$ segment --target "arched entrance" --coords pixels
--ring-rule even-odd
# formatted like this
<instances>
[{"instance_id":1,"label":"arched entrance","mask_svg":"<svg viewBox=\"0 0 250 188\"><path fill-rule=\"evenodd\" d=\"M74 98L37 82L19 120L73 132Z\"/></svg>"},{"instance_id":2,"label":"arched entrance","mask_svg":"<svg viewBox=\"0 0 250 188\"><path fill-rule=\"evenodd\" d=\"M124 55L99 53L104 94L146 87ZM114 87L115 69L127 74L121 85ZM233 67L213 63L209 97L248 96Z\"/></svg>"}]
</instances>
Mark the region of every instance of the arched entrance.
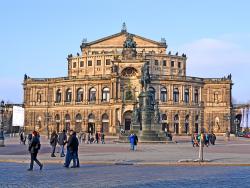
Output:
<instances>
[{"instance_id":1,"label":"arched entrance","mask_svg":"<svg viewBox=\"0 0 250 188\"><path fill-rule=\"evenodd\" d=\"M60 115L58 114L56 114L55 119L56 131L59 132L60 130Z\"/></svg>"},{"instance_id":2,"label":"arched entrance","mask_svg":"<svg viewBox=\"0 0 250 188\"><path fill-rule=\"evenodd\" d=\"M82 118L81 114L78 113L76 116L75 121L75 131L77 132L81 132L82 130Z\"/></svg>"},{"instance_id":3,"label":"arched entrance","mask_svg":"<svg viewBox=\"0 0 250 188\"><path fill-rule=\"evenodd\" d=\"M70 131L70 116L71 115L67 114L65 116L65 129L66 131Z\"/></svg>"},{"instance_id":4,"label":"arched entrance","mask_svg":"<svg viewBox=\"0 0 250 188\"><path fill-rule=\"evenodd\" d=\"M162 114L162 131L169 132L169 126L167 120L167 115L166 114Z\"/></svg>"},{"instance_id":5,"label":"arched entrance","mask_svg":"<svg viewBox=\"0 0 250 188\"><path fill-rule=\"evenodd\" d=\"M95 133L95 116L92 112L90 115L89 113L88 120L88 133L92 134Z\"/></svg>"},{"instance_id":6,"label":"arched entrance","mask_svg":"<svg viewBox=\"0 0 250 188\"><path fill-rule=\"evenodd\" d=\"M104 133L108 133L109 131L109 117L106 113L102 115L102 121L101 132Z\"/></svg>"},{"instance_id":7,"label":"arched entrance","mask_svg":"<svg viewBox=\"0 0 250 188\"><path fill-rule=\"evenodd\" d=\"M174 132L177 134L179 134L179 117L177 113L174 117Z\"/></svg>"},{"instance_id":8,"label":"arched entrance","mask_svg":"<svg viewBox=\"0 0 250 188\"><path fill-rule=\"evenodd\" d=\"M132 111L126 111L123 116L124 120L124 124L125 128L124 126L125 130L130 130L131 124L132 115Z\"/></svg>"},{"instance_id":9,"label":"arched entrance","mask_svg":"<svg viewBox=\"0 0 250 188\"><path fill-rule=\"evenodd\" d=\"M184 129L186 130L184 130L187 135L189 132L189 115L186 115L185 120L185 124Z\"/></svg>"},{"instance_id":10,"label":"arched entrance","mask_svg":"<svg viewBox=\"0 0 250 188\"><path fill-rule=\"evenodd\" d=\"M199 115L196 115L195 118L195 133L198 133L199 131Z\"/></svg>"}]
</instances>

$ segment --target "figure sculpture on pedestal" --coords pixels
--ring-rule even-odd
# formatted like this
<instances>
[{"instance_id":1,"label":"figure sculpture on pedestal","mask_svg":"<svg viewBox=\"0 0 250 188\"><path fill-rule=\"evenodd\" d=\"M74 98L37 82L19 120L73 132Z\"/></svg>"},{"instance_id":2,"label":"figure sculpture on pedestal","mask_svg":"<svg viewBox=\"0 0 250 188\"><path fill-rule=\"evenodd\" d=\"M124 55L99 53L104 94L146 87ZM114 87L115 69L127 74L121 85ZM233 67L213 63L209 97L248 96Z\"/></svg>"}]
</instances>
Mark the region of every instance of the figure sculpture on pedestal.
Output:
<instances>
[{"instance_id":1,"label":"figure sculpture on pedestal","mask_svg":"<svg viewBox=\"0 0 250 188\"><path fill-rule=\"evenodd\" d=\"M147 64L143 64L145 65L141 68L141 76L142 74L141 78L141 82L142 88L143 91L147 91L148 87L148 84L152 82L151 81L149 70L149 66Z\"/></svg>"}]
</instances>

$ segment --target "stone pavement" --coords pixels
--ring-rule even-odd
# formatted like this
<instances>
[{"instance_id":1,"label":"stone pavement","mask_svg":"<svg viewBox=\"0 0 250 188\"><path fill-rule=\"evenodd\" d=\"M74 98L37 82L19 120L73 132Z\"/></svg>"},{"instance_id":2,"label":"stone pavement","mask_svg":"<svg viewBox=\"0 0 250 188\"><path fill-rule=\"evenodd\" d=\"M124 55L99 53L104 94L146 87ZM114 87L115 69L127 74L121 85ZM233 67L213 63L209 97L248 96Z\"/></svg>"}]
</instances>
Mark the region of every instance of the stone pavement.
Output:
<instances>
[{"instance_id":1,"label":"stone pavement","mask_svg":"<svg viewBox=\"0 0 250 188\"><path fill-rule=\"evenodd\" d=\"M167 188L176 187L190 187L194 188L219 187L231 188L240 187L249 187L250 181L249 167L229 166L231 167L224 166L220 167L214 166L203 166L199 167L185 166L172 166L122 165L81 165L81 167L76 169L64 168L59 164L52 164L46 165L42 171L38 170L37 166L32 172L26 170L28 164L14 163L0 163L0 188L31 188L70 187L72 188L77 187L91 188L112 187L116 187L123 188L127 187L132 188L142 188L154 187L158 188L169 187Z\"/></svg>"},{"instance_id":2,"label":"stone pavement","mask_svg":"<svg viewBox=\"0 0 250 188\"><path fill-rule=\"evenodd\" d=\"M175 138L178 143L174 144L138 144L138 150L134 152L129 150L129 144L119 143L113 143L112 140L108 140L106 144L81 144L79 148L79 156L81 164L124 164L147 165L188 165L184 163L178 163L179 160L193 159L197 159L199 148L192 148L189 137L177 137ZM204 158L210 161L207 165L250 165L250 139L242 138L233 138L227 142L223 140L223 137L218 137L217 141L215 146L204 147ZM12 138L10 139L5 139L6 147L0 147L0 162L8 162L29 163L29 154L27 150L27 145L20 145L18 142L18 138ZM59 154L55 154L59 157L51 158L49 154L51 149L46 138L42 136L42 148L38 156L38 159L45 163L57 163L64 164L64 158L60 158Z\"/></svg>"}]
</instances>

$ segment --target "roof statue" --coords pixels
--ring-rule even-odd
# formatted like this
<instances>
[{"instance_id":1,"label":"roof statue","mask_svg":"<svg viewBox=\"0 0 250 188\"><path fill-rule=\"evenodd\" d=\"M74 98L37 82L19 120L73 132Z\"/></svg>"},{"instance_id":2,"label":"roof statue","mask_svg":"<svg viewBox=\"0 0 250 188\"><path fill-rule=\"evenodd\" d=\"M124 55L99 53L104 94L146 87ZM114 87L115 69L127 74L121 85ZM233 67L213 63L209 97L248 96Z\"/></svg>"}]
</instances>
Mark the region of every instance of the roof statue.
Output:
<instances>
[{"instance_id":1,"label":"roof statue","mask_svg":"<svg viewBox=\"0 0 250 188\"><path fill-rule=\"evenodd\" d=\"M123 47L126 48L136 48L136 43L133 39L133 35L128 33L125 41L124 42Z\"/></svg>"},{"instance_id":2,"label":"roof statue","mask_svg":"<svg viewBox=\"0 0 250 188\"><path fill-rule=\"evenodd\" d=\"M127 23L123 22L121 32L127 32L127 29L126 24Z\"/></svg>"}]
</instances>

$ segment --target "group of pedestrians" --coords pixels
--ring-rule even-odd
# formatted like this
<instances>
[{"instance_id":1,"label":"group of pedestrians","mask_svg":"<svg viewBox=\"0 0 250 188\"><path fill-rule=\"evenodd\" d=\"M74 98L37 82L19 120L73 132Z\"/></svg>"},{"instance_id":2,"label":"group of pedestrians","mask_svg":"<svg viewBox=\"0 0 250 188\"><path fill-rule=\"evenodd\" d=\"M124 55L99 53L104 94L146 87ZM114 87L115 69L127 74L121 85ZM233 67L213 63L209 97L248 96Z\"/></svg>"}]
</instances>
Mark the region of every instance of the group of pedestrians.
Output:
<instances>
[{"instance_id":1,"label":"group of pedestrians","mask_svg":"<svg viewBox=\"0 0 250 188\"><path fill-rule=\"evenodd\" d=\"M132 133L132 135L131 133L129 137L130 145L130 150L134 151L138 150L137 149L138 138L136 134Z\"/></svg>"},{"instance_id":2,"label":"group of pedestrians","mask_svg":"<svg viewBox=\"0 0 250 188\"><path fill-rule=\"evenodd\" d=\"M198 147L200 146L200 142L208 147L210 143L213 145L215 145L216 137L217 136L213 133L209 134L210 133L200 134L195 133L197 134L192 134L191 138L192 146L194 147Z\"/></svg>"},{"instance_id":3,"label":"group of pedestrians","mask_svg":"<svg viewBox=\"0 0 250 188\"><path fill-rule=\"evenodd\" d=\"M51 153L51 157L56 157L55 153L56 151L57 143L59 146L60 157L64 157L65 159L64 167L69 167L70 164L73 159L73 164L72 168L80 167L79 166L79 162L78 153L79 141L76 132L72 130L69 131L69 135L67 136L66 132L64 129L61 133L57 134L56 131L53 131L50 138L50 144L52 148ZM64 150L65 144L67 148L66 154L66 157L65 156Z\"/></svg>"},{"instance_id":4,"label":"group of pedestrians","mask_svg":"<svg viewBox=\"0 0 250 188\"><path fill-rule=\"evenodd\" d=\"M103 144L105 144L105 134L100 132L96 132L94 136L92 135L94 134L88 133L88 139L86 143L89 144L95 143L98 144L101 142Z\"/></svg>"}]
</instances>

